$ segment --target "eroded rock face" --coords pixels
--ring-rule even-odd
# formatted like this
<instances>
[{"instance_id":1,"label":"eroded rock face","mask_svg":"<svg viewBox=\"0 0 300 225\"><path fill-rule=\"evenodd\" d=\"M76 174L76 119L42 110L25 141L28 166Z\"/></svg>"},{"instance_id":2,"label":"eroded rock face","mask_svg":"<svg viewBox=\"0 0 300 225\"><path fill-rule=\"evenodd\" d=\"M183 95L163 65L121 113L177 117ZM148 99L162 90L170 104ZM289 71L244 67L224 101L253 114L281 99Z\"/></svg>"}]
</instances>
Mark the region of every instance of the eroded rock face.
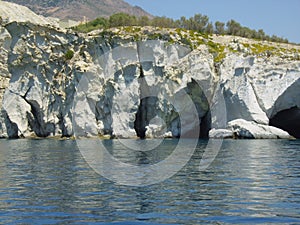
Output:
<instances>
[{"instance_id":1,"label":"eroded rock face","mask_svg":"<svg viewBox=\"0 0 300 225\"><path fill-rule=\"evenodd\" d=\"M9 33L5 28L0 25L0 108L2 105L2 98L4 94L5 90L8 86L10 78L10 74L8 70L8 63L7 65L8 56L10 49L11 41L11 37Z\"/></svg>"},{"instance_id":2,"label":"eroded rock face","mask_svg":"<svg viewBox=\"0 0 300 225\"><path fill-rule=\"evenodd\" d=\"M256 62L254 57L248 57L244 58L234 55L232 55L227 58L221 67L221 76L222 82L224 86L223 92L226 104L228 121L237 119L242 118L249 121L254 121L258 123L264 124L268 124L269 120L265 112L261 108L258 101L250 79L249 74L254 67Z\"/></svg>"},{"instance_id":3,"label":"eroded rock face","mask_svg":"<svg viewBox=\"0 0 300 225\"><path fill-rule=\"evenodd\" d=\"M96 134L106 135L108 134L119 138L146 137L167 137L174 136L199 137L201 119L205 117L209 109L207 98L214 94L210 85L214 78L215 74L211 72L212 60L203 60L203 53L191 53L188 48L176 45L167 45L161 41L140 41L142 42L124 43L99 56L95 71L100 72L86 73L78 86L75 100L74 119L77 135L84 136L92 136ZM81 118L83 108L88 112L84 113L93 120ZM205 79L201 87L197 82ZM86 127L92 128L90 132Z\"/></svg>"},{"instance_id":4,"label":"eroded rock face","mask_svg":"<svg viewBox=\"0 0 300 225\"><path fill-rule=\"evenodd\" d=\"M213 56L204 45L192 51L188 46L175 44L160 40L145 40L135 41L131 38L116 36L108 38L104 35L80 36L76 34L34 24L12 22L0 28L1 53L0 58L0 100L3 96L3 101L0 119L0 136L13 138L35 136L43 137L54 136L107 136L125 138L187 137L213 137L217 138L237 136L241 138L290 138L287 133L279 129L269 126L270 120L283 111L294 107L299 108L300 80L300 62L275 56L269 58L243 55L239 53L228 53L220 65L216 65Z\"/></svg>"},{"instance_id":5,"label":"eroded rock face","mask_svg":"<svg viewBox=\"0 0 300 225\"><path fill-rule=\"evenodd\" d=\"M228 121L239 119L243 119L248 121L252 121L258 124L266 125L270 124L289 132L288 126L281 126L281 124L292 123L296 124L298 123L297 119L287 118L292 115L286 114L286 117L281 116L281 122L270 122L271 119L280 112L295 107L299 107L300 82L299 78L300 72L300 65L299 61L294 61L284 60L276 57L263 59L261 58L248 57L244 58L235 58L235 55L230 61L230 57L226 59L222 67L226 71L222 73L224 81L224 94L227 110ZM268 135L268 131L261 130L267 134L254 136L256 138L261 138L262 135L265 138L270 138L274 136ZM299 129L292 128L293 132L290 134L298 137ZM233 63L233 66L226 64L226 60ZM277 137L285 137L287 136L277 135ZM230 73L228 69L232 68ZM248 137L246 133L244 137Z\"/></svg>"},{"instance_id":6,"label":"eroded rock face","mask_svg":"<svg viewBox=\"0 0 300 225\"><path fill-rule=\"evenodd\" d=\"M256 95L257 101L261 108L266 114L269 119L273 117L277 113L283 110L288 109L294 107L300 106L299 92L300 88L300 79L299 75L300 69L300 61L293 61L283 60L279 58L273 58L268 60L257 59L255 64L249 73L249 77Z\"/></svg>"},{"instance_id":7,"label":"eroded rock face","mask_svg":"<svg viewBox=\"0 0 300 225\"><path fill-rule=\"evenodd\" d=\"M14 22L5 26L5 30L11 35L7 61L2 65L8 65L9 75L9 86L5 91L2 110L4 120L2 124L4 131L3 136L7 135L10 137L25 137L33 135L44 137L57 135L68 136L72 135L72 125L65 122L71 121L71 115L70 111L73 103L72 99L75 91L75 81L77 74L69 64L65 57L65 52L70 49L78 43L79 39L78 37L37 25L26 23L18 23ZM16 128L6 131L9 123L14 125Z\"/></svg>"}]
</instances>

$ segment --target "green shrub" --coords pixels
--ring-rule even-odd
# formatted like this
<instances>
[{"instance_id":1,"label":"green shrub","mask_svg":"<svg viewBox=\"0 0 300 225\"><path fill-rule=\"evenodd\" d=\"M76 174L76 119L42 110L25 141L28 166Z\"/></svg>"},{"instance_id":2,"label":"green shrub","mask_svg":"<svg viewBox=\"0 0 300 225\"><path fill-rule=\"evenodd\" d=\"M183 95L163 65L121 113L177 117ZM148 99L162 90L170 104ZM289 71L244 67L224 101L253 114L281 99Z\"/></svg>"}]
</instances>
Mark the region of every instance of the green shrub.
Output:
<instances>
[{"instance_id":1,"label":"green shrub","mask_svg":"<svg viewBox=\"0 0 300 225\"><path fill-rule=\"evenodd\" d=\"M217 21L214 25L210 22L208 16L199 14L196 14L192 17L188 18L182 17L178 20L174 20L170 18L164 17L157 17L151 18L145 17L138 17L124 13L118 13L112 15L108 18L101 17L89 22L81 24L72 28L75 30L81 32L89 32L93 30L100 29L105 29L114 27L125 26L149 26L171 28L176 28L176 32L179 33L182 29L186 30L190 30L193 32L199 32L203 35L207 36L214 33L221 35L227 34L229 35L238 36L260 40L264 40L284 43L288 43L288 39L277 37L276 35L270 36L268 35L261 29L257 31L243 26L239 23L233 20L228 21L225 27L225 23Z\"/></svg>"},{"instance_id":2,"label":"green shrub","mask_svg":"<svg viewBox=\"0 0 300 225\"><path fill-rule=\"evenodd\" d=\"M65 54L65 59L67 60L71 60L73 58L74 54L74 52L73 51L69 49Z\"/></svg>"}]
</instances>

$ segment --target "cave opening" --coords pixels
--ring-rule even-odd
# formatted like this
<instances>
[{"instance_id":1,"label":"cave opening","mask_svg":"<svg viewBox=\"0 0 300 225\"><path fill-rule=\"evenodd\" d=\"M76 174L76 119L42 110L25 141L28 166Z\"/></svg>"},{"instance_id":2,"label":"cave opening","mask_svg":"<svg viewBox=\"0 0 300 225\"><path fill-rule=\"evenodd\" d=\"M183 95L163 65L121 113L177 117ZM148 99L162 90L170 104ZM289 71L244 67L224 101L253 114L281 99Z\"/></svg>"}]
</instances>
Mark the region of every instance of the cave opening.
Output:
<instances>
[{"instance_id":1,"label":"cave opening","mask_svg":"<svg viewBox=\"0 0 300 225\"><path fill-rule=\"evenodd\" d=\"M146 97L141 99L140 103L136 116L134 124L134 128L138 137L142 139L145 139L146 135L146 126L150 125L149 124L149 121L156 116L155 109L156 104L157 104L158 99L159 98L150 96L151 97Z\"/></svg>"},{"instance_id":2,"label":"cave opening","mask_svg":"<svg viewBox=\"0 0 300 225\"><path fill-rule=\"evenodd\" d=\"M209 109L206 114L201 118L200 127L200 134L199 138L204 139L208 139L209 137L209 132L211 129L211 112Z\"/></svg>"},{"instance_id":3,"label":"cave opening","mask_svg":"<svg viewBox=\"0 0 300 225\"><path fill-rule=\"evenodd\" d=\"M156 116L156 112L155 110L158 100L158 98L154 96L152 88L148 85L146 80L145 77L142 65L140 65L139 87L140 95L140 102L137 113L136 114L134 124L134 128L138 137L142 139L146 139L146 130L147 132L146 126L150 125L149 124L149 121Z\"/></svg>"},{"instance_id":4,"label":"cave opening","mask_svg":"<svg viewBox=\"0 0 300 225\"><path fill-rule=\"evenodd\" d=\"M182 115L176 111L176 107L172 109L167 107L163 108L158 105L164 105L164 103L158 104L160 100L151 93L154 92L155 88L148 85L145 79L139 79L140 89L140 93L141 97L137 112L135 116L134 127L137 137L144 139L146 138L147 126L149 126L151 120L157 116L165 121L166 128L165 132L171 132L173 137L192 138L196 138L207 139L209 136L209 131L211 128L211 116L209 103L204 92L197 82L194 80L188 83L186 87L176 92L173 96L176 104L182 104L179 108L183 107ZM185 102L188 95L194 106L191 106ZM140 78L145 78L141 68ZM195 114L193 114L193 107L196 110ZM180 127L184 124L185 127Z\"/></svg>"},{"instance_id":5,"label":"cave opening","mask_svg":"<svg viewBox=\"0 0 300 225\"><path fill-rule=\"evenodd\" d=\"M205 139L209 138L209 132L211 128L211 115L210 106L207 98L204 91L201 87L197 81L192 78L191 82L187 83L187 87L185 88L185 92L189 95L197 111L200 124L197 126L200 126L199 134L198 138Z\"/></svg>"},{"instance_id":6,"label":"cave opening","mask_svg":"<svg viewBox=\"0 0 300 225\"><path fill-rule=\"evenodd\" d=\"M298 139L300 139L300 108L298 107L292 107L292 108L280 111L274 116L270 119L270 121L269 125L279 128L288 132L289 134Z\"/></svg>"}]
</instances>

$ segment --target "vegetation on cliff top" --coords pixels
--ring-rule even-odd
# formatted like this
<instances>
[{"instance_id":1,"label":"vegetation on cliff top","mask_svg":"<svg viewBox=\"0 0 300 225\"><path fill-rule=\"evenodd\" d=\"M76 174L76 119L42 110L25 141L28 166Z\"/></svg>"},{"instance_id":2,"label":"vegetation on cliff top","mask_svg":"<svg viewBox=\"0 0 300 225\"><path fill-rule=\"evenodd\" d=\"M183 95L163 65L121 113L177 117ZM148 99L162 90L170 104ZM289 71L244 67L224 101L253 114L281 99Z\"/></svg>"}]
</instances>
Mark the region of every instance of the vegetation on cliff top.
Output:
<instances>
[{"instance_id":1,"label":"vegetation on cliff top","mask_svg":"<svg viewBox=\"0 0 300 225\"><path fill-rule=\"evenodd\" d=\"M214 35L216 34L209 35L194 31L177 28L165 28L146 26L143 27L139 26L124 26L101 30L89 33L88 36L102 37L103 39L109 41L111 45L118 44L120 40L132 42L134 41L149 40L161 40L167 44L176 44L185 45L191 49L201 49L201 51L206 49L214 57L214 62L218 63L223 61L227 54L232 53L242 54L245 56L250 55L254 55L258 57L267 57L274 56L292 60L300 60L300 46L290 44L271 42L254 40L254 39L243 38L228 36Z\"/></svg>"},{"instance_id":2,"label":"vegetation on cliff top","mask_svg":"<svg viewBox=\"0 0 300 225\"><path fill-rule=\"evenodd\" d=\"M188 20L183 17L179 20L175 21L171 19L163 17L156 17L152 20L147 17L137 17L122 13L118 13L108 18L97 18L97 19L73 28L75 30L81 32L88 32L101 29L101 31L92 32L88 35L99 35L108 40L112 41L121 38L126 40L135 41L150 39L153 40L162 40L172 44L183 44L192 49L205 45L208 51L212 54L215 63L222 62L228 53L240 53L246 55L255 55L259 57L266 57L275 56L292 60L300 60L300 47L293 45L285 45L289 42L285 39L279 38L275 36L270 37L261 30L257 31L243 27L238 23L232 20L227 23L226 28L224 23L218 22L214 26L209 22L208 17L198 14ZM225 35L245 37L245 38L232 37L228 39Z\"/></svg>"},{"instance_id":3,"label":"vegetation on cliff top","mask_svg":"<svg viewBox=\"0 0 300 225\"><path fill-rule=\"evenodd\" d=\"M218 21L213 24L206 15L196 14L192 17L188 18L182 17L178 20L174 20L170 18L164 17L154 17L152 20L145 16L139 17L123 13L118 13L113 15L108 18L101 17L96 19L79 25L73 28L75 30L81 32L89 32L96 29L105 29L122 26L150 26L168 28L177 28L195 31L205 34L233 35L248 38L284 43L288 43L287 39L279 37L275 35L271 36L268 35L261 29L257 31L243 26L239 23L233 20L228 21L226 24Z\"/></svg>"}]
</instances>

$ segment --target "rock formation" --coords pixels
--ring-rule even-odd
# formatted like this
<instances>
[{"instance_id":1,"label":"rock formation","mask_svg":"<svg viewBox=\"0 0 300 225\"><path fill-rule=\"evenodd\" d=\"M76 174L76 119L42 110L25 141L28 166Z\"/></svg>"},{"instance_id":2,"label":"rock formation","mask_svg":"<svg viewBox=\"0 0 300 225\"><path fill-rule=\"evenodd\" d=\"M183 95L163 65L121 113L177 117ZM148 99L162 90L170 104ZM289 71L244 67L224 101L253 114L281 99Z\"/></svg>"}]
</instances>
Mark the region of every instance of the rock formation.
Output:
<instances>
[{"instance_id":1,"label":"rock formation","mask_svg":"<svg viewBox=\"0 0 300 225\"><path fill-rule=\"evenodd\" d=\"M227 36L221 37L217 36L205 37L190 31L144 27L129 27L93 32L87 35L79 34L45 25L40 25L28 22L10 22L0 26L0 96L2 100L0 122L0 137L16 138L21 137L45 137L96 136L128 138L196 137L281 138L289 138L287 131L294 136L299 137L299 127L293 125L299 122L300 95L300 46L261 42ZM289 117L290 110L294 111L288 122L281 121Z\"/></svg>"}]
</instances>

